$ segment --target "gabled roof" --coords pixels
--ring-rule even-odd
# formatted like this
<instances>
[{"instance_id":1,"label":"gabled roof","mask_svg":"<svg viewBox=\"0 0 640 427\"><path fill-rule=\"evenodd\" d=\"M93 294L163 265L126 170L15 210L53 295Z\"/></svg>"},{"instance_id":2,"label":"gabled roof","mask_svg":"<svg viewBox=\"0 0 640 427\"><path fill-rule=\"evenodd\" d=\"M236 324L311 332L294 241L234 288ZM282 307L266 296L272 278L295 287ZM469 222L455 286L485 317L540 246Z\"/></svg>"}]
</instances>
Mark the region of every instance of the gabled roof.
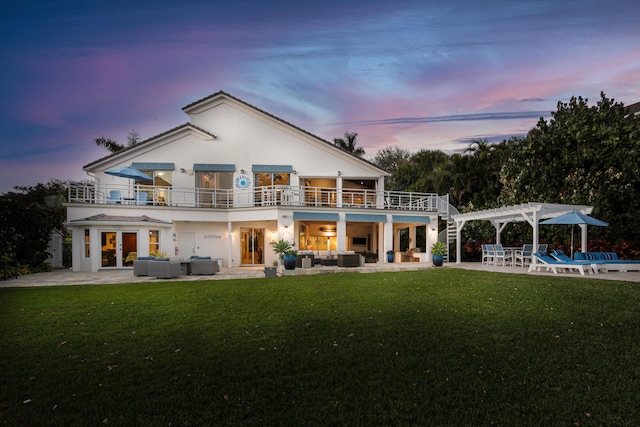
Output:
<instances>
[{"instance_id":1,"label":"gabled roof","mask_svg":"<svg viewBox=\"0 0 640 427\"><path fill-rule=\"evenodd\" d=\"M124 224L152 224L160 226L170 226L172 223L149 217L145 215L137 216L121 216L101 214L97 214L89 217L73 220L68 223L70 225L81 225L99 222L103 224L113 224L117 225Z\"/></svg>"},{"instance_id":2,"label":"gabled roof","mask_svg":"<svg viewBox=\"0 0 640 427\"><path fill-rule=\"evenodd\" d=\"M259 113L277 121L284 125L292 128L307 135L320 142L326 144L334 149L347 154L374 167L383 172L389 174L388 172L377 165L363 158L359 157L348 151L343 149L328 141L314 134L263 110L251 104L223 91L219 91L207 96L185 106L181 109L188 114L192 111L216 100L222 98L227 98L243 105Z\"/></svg>"},{"instance_id":3,"label":"gabled roof","mask_svg":"<svg viewBox=\"0 0 640 427\"><path fill-rule=\"evenodd\" d=\"M83 166L83 169L88 168L105 160L118 156L131 150L145 145L165 136L184 130L191 130L203 134L204 138L217 139L216 135L191 123L187 122L145 140L136 144L114 153L108 155Z\"/></svg>"}]
</instances>

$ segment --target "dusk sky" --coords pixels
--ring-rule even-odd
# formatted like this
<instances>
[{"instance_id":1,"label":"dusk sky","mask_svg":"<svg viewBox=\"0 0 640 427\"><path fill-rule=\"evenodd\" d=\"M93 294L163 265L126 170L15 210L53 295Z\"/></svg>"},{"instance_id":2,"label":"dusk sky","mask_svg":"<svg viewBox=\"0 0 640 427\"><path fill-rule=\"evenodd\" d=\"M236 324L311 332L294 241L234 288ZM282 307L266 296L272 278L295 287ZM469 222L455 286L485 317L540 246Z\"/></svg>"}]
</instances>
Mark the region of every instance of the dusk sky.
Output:
<instances>
[{"instance_id":1,"label":"dusk sky","mask_svg":"<svg viewBox=\"0 0 640 427\"><path fill-rule=\"evenodd\" d=\"M557 101L567 102L572 95L587 97L593 105L601 92L627 105L640 101L640 0L566 0L510 1L499 0L337 1L307 2L286 0L184 1L36 1L4 2L0 9L0 192L55 179L86 179L82 166L109 153L92 142L100 135L125 143L132 128L145 140L189 120L180 108L221 89L329 141L351 130L358 133L358 143L371 159L381 147L398 146L413 152L423 149L464 150L472 140L484 138L499 142L513 135L523 135L556 108Z\"/></svg>"}]
</instances>

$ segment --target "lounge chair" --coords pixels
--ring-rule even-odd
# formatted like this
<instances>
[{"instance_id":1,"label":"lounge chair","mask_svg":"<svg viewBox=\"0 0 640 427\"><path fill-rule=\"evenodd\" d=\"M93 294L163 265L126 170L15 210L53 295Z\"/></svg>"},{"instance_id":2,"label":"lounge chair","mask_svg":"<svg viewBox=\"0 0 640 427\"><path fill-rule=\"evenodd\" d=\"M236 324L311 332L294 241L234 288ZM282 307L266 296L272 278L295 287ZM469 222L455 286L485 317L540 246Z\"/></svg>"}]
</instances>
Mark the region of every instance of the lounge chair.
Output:
<instances>
[{"instance_id":1,"label":"lounge chair","mask_svg":"<svg viewBox=\"0 0 640 427\"><path fill-rule=\"evenodd\" d=\"M136 195L136 204L139 205L146 205L147 203L148 197L148 193L144 192L137 192Z\"/></svg>"},{"instance_id":2,"label":"lounge chair","mask_svg":"<svg viewBox=\"0 0 640 427\"><path fill-rule=\"evenodd\" d=\"M531 263L532 256L533 252L533 244L524 244L522 249L516 251L514 255L515 257L515 265L525 267L526 265Z\"/></svg>"},{"instance_id":3,"label":"lounge chair","mask_svg":"<svg viewBox=\"0 0 640 427\"><path fill-rule=\"evenodd\" d=\"M139 257L133 261L133 268L134 268L133 272L134 276L148 276L149 272L149 261L154 260L156 257Z\"/></svg>"},{"instance_id":4,"label":"lounge chair","mask_svg":"<svg viewBox=\"0 0 640 427\"><path fill-rule=\"evenodd\" d=\"M544 268L546 272L551 270L554 274L558 274L558 270L566 270L570 272L574 270L578 271L581 275L585 275L585 267L590 268L592 272L596 273L597 272L590 263L588 264L577 262L558 261L544 252L537 252L532 255L536 261L531 263L528 272L537 271Z\"/></svg>"},{"instance_id":5,"label":"lounge chair","mask_svg":"<svg viewBox=\"0 0 640 427\"><path fill-rule=\"evenodd\" d=\"M538 247L538 252L544 252L546 253L548 248L548 244L539 244Z\"/></svg>"}]
</instances>

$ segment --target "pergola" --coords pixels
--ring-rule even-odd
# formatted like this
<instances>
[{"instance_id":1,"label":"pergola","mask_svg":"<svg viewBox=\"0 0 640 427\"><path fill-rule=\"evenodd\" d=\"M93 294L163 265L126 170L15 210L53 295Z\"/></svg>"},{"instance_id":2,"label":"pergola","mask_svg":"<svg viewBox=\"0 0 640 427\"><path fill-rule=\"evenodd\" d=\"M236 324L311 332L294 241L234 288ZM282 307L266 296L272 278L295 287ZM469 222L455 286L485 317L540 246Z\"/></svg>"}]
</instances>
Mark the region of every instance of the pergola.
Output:
<instances>
[{"instance_id":1,"label":"pergola","mask_svg":"<svg viewBox=\"0 0 640 427\"><path fill-rule=\"evenodd\" d=\"M490 221L496 229L496 243L501 244L501 233L508 223L519 222L527 221L533 227L533 242L534 248L537 248L539 241L539 221L559 216L574 211L578 211L588 215L594 210L592 206L541 203L529 202L529 203L461 214L451 215L456 227L456 263L461 263L461 231L467 221L482 220ZM587 240L586 225L580 225L582 230L581 237L582 251L586 250L587 244Z\"/></svg>"}]
</instances>

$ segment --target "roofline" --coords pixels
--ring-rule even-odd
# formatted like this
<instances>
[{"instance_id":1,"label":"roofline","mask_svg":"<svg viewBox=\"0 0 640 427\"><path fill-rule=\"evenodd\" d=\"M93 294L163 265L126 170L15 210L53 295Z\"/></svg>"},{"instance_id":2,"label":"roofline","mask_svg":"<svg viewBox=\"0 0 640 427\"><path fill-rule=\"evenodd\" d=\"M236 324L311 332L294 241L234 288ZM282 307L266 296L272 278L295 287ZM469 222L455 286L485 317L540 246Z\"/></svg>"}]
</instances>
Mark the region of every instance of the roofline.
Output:
<instances>
[{"instance_id":1,"label":"roofline","mask_svg":"<svg viewBox=\"0 0 640 427\"><path fill-rule=\"evenodd\" d=\"M261 114L271 118L289 127L305 134L320 142L325 144L360 161L364 162L374 167L388 176L390 173L386 170L381 168L375 164L368 160L357 156L350 152L341 148L330 142L306 130L301 128L251 104L224 91L219 91L214 93L189 104L183 107L182 110L187 114L198 106L218 98L224 97L239 103Z\"/></svg>"},{"instance_id":2,"label":"roofline","mask_svg":"<svg viewBox=\"0 0 640 427\"><path fill-rule=\"evenodd\" d=\"M141 142L124 148L124 149L108 155L83 166L83 170L95 165L103 161L116 157L133 149L141 147L158 139L176 132L183 129L190 128L203 134L213 139L217 139L217 136L208 131L189 122L187 122L161 133L151 137Z\"/></svg>"}]
</instances>

